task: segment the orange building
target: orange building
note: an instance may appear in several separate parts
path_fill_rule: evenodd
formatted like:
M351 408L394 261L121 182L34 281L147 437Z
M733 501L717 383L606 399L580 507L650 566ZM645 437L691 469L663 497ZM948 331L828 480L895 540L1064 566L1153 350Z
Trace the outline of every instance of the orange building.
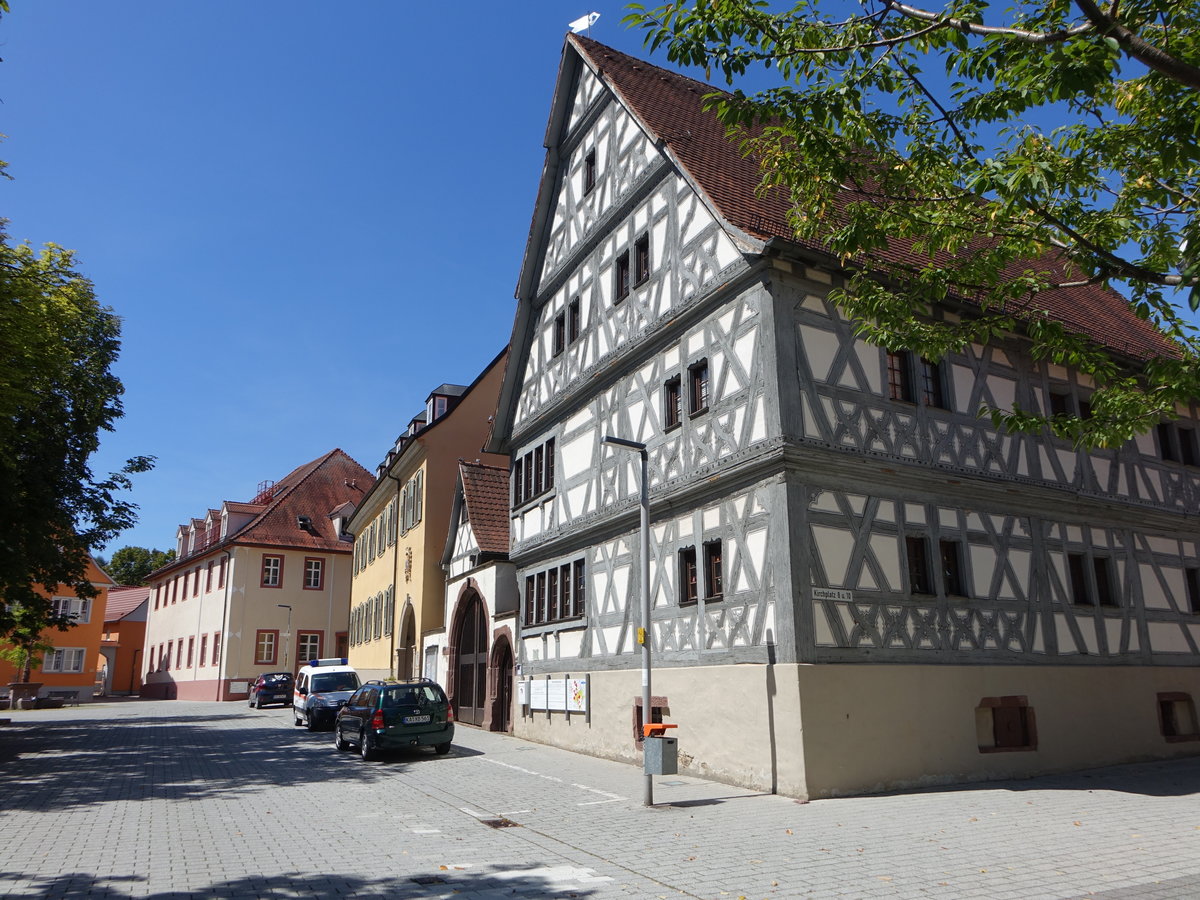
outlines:
M29 681L41 683L38 697L61 697L66 700L91 701L95 693L99 658L109 589L115 584L91 559L88 566L88 578L99 591L94 598L81 598L67 585L59 585L54 590L42 589L43 595L52 598L55 612L72 615L77 623L66 631L48 629L41 638L55 648L45 653L40 666L32 667ZM20 674L13 664L0 660L0 685L6 685L17 680Z
M141 686L141 663L145 645L146 624L151 587L145 586L122 586L113 588L109 591L98 663L98 688L103 695L124 695L137 694Z

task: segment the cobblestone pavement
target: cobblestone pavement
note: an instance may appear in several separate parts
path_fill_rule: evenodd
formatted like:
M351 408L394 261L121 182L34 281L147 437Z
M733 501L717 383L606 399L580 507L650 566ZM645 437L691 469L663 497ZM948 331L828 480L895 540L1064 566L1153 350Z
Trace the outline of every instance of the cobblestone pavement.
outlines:
M641 770L462 727L451 755L401 754L374 764L334 750L330 734L294 730L287 710L251 710L240 704L132 701L53 711L10 712L12 723L0 728L0 897L221 898L362 897L372 898L663 897L1080 898L1122 900L1200 897L1200 759L1129 766L1081 774L914 793L804 803L682 776L657 778L655 809L643 808Z

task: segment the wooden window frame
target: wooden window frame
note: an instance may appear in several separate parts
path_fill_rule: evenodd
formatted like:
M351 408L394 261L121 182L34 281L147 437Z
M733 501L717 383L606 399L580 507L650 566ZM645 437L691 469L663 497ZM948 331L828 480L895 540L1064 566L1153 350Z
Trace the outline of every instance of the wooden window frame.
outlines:
M304 570L302 582L302 589L319 591L324 590L325 560L323 557L305 557L304 562ZM311 564L317 564L317 572L318 576L316 585L310 584Z
M708 411L710 403L710 377L708 359L704 358L689 365L688 370L688 408L689 416L697 416Z
M1188 604L1187 612L1193 614L1200 615L1200 567L1184 567L1185 588Z
M224 589L226 580L228 557L223 555L218 565L218 589Z
M614 262L614 305L622 302L629 296L631 289L630 251L626 249L617 255Z
M670 430L680 426L682 419L682 406L683 402L682 389L682 377L677 375L665 381L663 391L663 414L664 430Z
M284 557L280 554L262 554L260 573L260 587L271 589L282 589L283 585L284 567ZM276 560L278 564L274 583L268 583L268 560Z
M552 356L555 357L562 355L566 347L566 315L565 310L559 312L554 319L552 333Z
M218 631L214 633L212 652L212 664L215 668L220 665L221 657L221 642L222 632Z
M944 591L947 596L969 597L966 587L963 565L962 541L944 539L939 541L939 559Z
M194 571L193 576L193 598L199 597L200 593L201 567L197 566Z
M651 269L650 244L649 234L645 233L636 239L634 246L634 271L633 286L637 287L649 280Z
M921 357L916 359L922 403L928 408L946 409L944 375L941 364Z
M186 658L186 668L192 668L194 663L195 637L189 635L188 640Z
M572 563L573 586L572 593L572 613L574 617L584 617L586 613L586 575L585 562L582 558Z
M531 574L526 576L525 583L524 604L525 602L524 617L524 624L530 627L534 625L535 619L535 576Z
M724 598L723 557L723 551L721 539L707 541L703 543L703 557L705 577L705 583L704 588L706 601L718 601Z
M277 665L280 633L278 629L257 629L255 638L254 651L254 665ZM264 645L264 639L267 635L271 637L271 652L269 657L260 652Z
M581 298L577 296L569 302L567 309L567 338L568 344L574 344L578 339L581 332Z
M913 383L911 355L907 350L887 350L886 354L888 395L891 400L907 403L915 403L916 397Z
M695 545L679 548L677 555L679 580L678 592L678 601L680 606L695 604L699 599L699 573Z
M922 534L906 534L905 539L905 557L910 593L914 595L932 596L937 593L933 581L929 555L929 541L927 536Z
M597 178L597 153L594 147L585 152L583 164L583 191L584 197L588 195L595 189Z
M200 636L200 644L198 658L198 667L206 667L207 663L208 642L209 638L208 634L205 633Z

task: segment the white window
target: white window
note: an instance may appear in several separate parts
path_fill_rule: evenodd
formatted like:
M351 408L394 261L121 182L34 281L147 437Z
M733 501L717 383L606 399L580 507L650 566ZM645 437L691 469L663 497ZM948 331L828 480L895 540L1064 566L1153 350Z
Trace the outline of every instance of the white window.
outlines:
M323 589L323 560L319 558L306 558L305 565L304 589Z
M264 587L279 587L281 584L282 556L264 555L262 559L262 576L261 585Z
M90 622L91 600L86 598L66 597L55 597L52 601L53 611L56 616L70 616L81 624Z
M83 667L85 652L85 648L57 648L46 653L42 667L43 672L79 673L83 671Z

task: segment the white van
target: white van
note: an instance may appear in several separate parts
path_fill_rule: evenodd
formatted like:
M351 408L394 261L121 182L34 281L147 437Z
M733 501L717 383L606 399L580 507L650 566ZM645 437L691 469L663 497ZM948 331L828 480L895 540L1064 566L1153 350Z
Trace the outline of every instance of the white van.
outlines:
M293 694L294 725L306 725L310 731L332 725L338 711L360 685L360 680L355 669L349 666L346 658L312 659L309 664L301 668L295 682Z

